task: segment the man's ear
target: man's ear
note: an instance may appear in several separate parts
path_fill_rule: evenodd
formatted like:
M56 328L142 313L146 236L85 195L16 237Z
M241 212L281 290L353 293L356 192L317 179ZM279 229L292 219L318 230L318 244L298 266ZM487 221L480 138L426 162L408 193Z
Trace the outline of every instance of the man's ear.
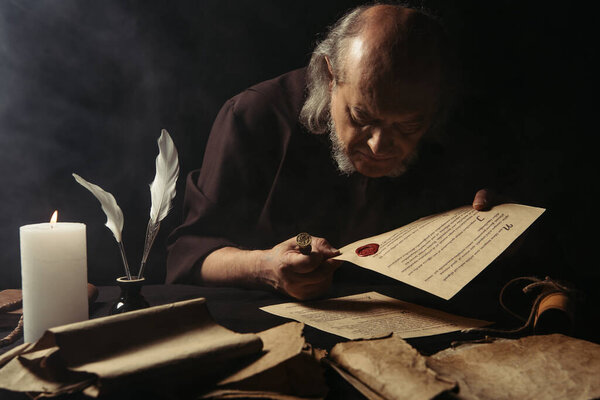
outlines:
M334 75L330 60L328 56L325 56L325 60L327 65L329 81L329 90L331 91L334 85L335 81Z

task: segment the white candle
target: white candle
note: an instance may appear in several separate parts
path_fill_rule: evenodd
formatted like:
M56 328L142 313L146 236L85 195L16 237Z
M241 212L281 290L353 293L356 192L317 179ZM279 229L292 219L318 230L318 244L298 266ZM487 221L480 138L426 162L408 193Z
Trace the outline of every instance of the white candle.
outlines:
M53 222L20 226L21 265L23 297L24 336L25 342L36 342L47 328L88 319L87 282L86 226L81 223Z

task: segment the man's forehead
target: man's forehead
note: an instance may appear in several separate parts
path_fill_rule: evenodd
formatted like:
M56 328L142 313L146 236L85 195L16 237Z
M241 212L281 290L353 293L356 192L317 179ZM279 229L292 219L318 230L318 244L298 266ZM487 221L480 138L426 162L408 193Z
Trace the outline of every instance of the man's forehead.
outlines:
M400 123L404 123L421 122L427 119L429 116L428 110L420 109L398 109L400 108L384 111L376 106L376 105L359 102L355 103L349 104L349 108L354 116L364 120L379 119L385 118Z
M349 94L348 99L352 106L371 114L430 114L437 106L439 98L439 90L436 84L429 84L425 82L405 81L387 82L383 81L377 82L367 79L361 80L359 76L357 79L349 80L345 85Z
M348 85L355 93L355 97L362 97L361 101L375 108L385 110L402 109L407 111L433 107L437 103L440 92L440 84L438 71L423 72L408 59L400 66L386 59L386 55L381 49L375 48L362 38L358 37L351 40L346 56L344 84Z

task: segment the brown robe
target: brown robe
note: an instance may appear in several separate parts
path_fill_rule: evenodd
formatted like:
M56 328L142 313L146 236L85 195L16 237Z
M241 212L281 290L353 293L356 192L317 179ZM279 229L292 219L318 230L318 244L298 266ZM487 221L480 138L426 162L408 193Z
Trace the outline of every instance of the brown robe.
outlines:
M305 95L305 72L303 68L251 87L225 103L215 121L208 141L202 166L188 175L184 204L184 223L173 232L169 239L167 282L190 283L206 255L215 250L227 246L249 249L267 249L304 231L327 239L333 246L340 247L353 241L394 229L419 217L471 202L475 186L464 184L464 176L454 177L448 167L445 148L423 139L418 163L400 178L368 178L359 174L345 176L340 174L330 154L329 136L309 133L297 120Z

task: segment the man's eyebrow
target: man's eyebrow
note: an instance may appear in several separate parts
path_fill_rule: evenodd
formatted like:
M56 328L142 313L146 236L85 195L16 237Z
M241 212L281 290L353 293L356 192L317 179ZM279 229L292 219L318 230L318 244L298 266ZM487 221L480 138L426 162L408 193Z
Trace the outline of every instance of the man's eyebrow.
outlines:
M418 116L411 117L404 120L399 123L402 124L409 124L420 123L424 121L425 119L426 118L422 115L416 115Z
M366 119L374 119L368 111L358 106L352 106L351 108L354 113L357 114L358 117Z
M380 121L380 119L373 117L369 111L365 107L358 105L349 107L349 109L354 116L361 120L372 122ZM418 113L414 113L406 118L400 121L395 122L395 124L400 125L404 125L419 124L423 123L426 119L425 115Z

